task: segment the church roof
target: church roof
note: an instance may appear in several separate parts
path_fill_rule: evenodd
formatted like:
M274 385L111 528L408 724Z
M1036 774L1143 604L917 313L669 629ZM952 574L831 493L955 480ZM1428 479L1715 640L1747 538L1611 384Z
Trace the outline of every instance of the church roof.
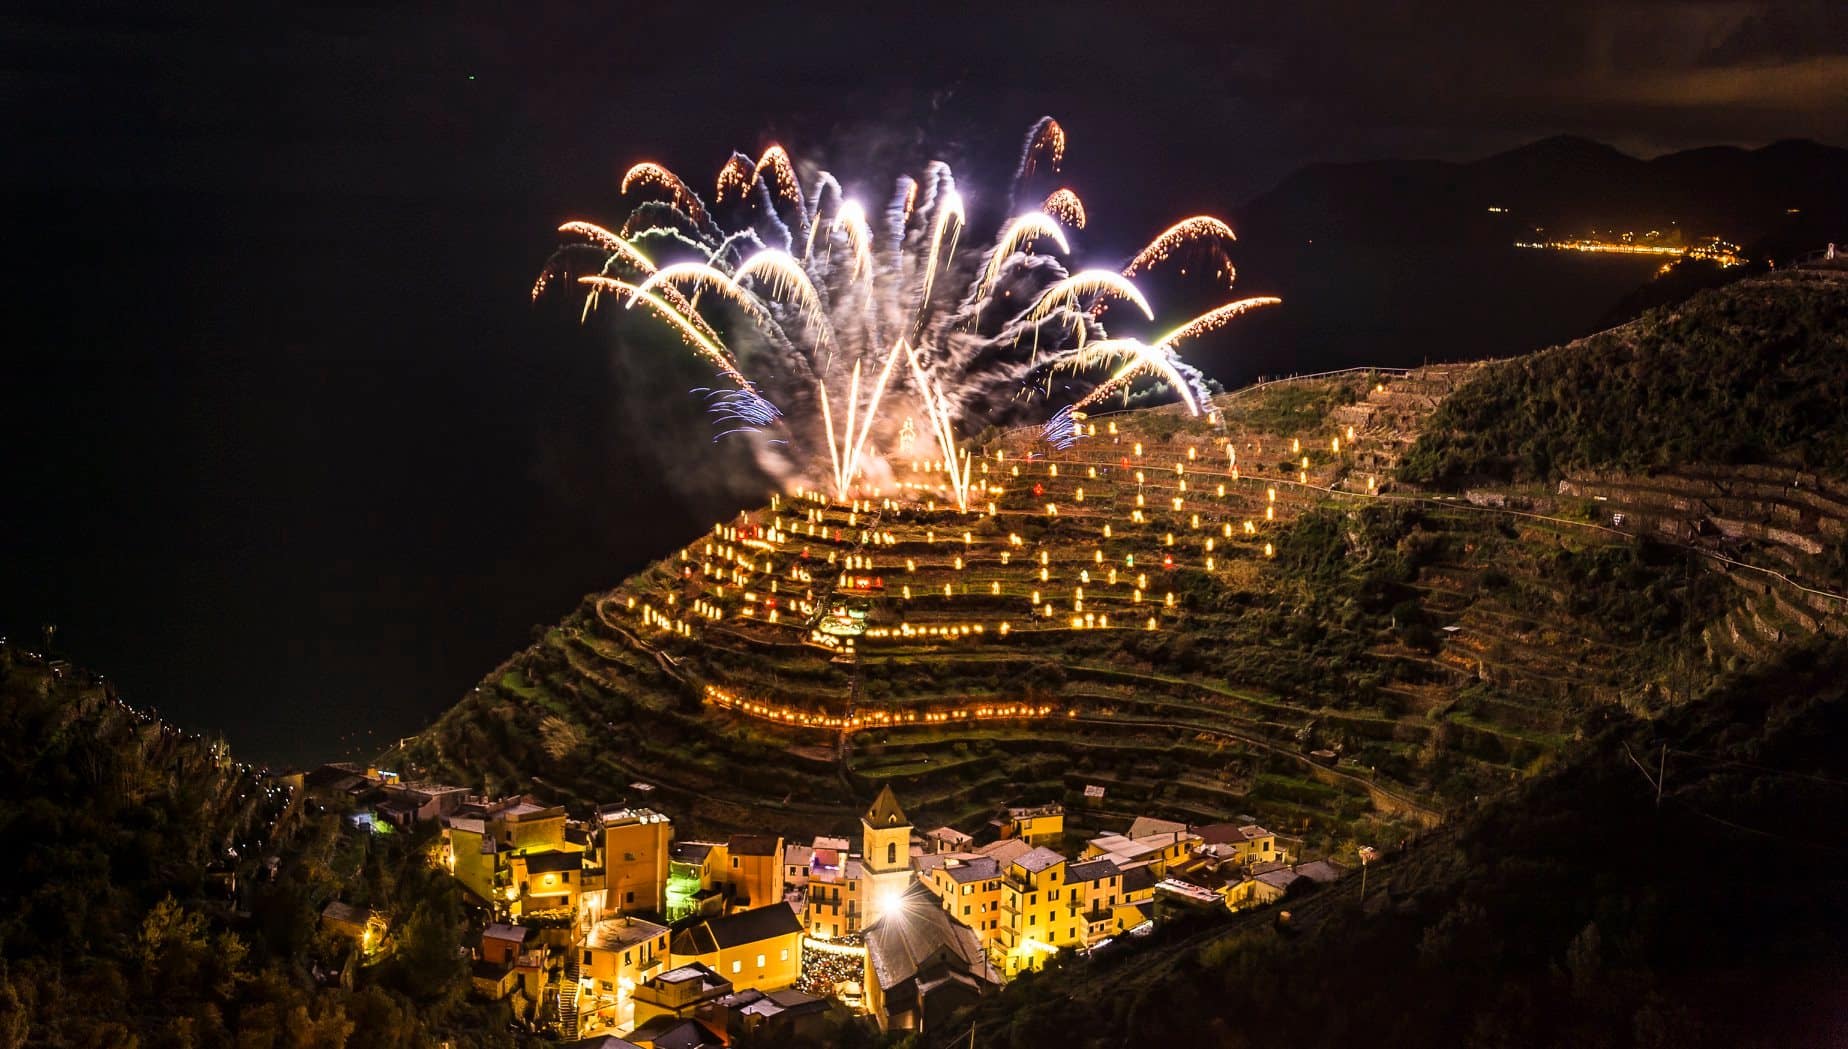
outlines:
M864 817L866 823L874 828L905 826L909 826L909 821L900 807L889 784L885 784Z
M866 945L874 976L887 991L918 976L921 969L933 968L933 960L942 959L951 972L960 972L991 985L1000 983L975 933L945 912L924 882L915 882L907 889L898 908L874 921L865 931Z

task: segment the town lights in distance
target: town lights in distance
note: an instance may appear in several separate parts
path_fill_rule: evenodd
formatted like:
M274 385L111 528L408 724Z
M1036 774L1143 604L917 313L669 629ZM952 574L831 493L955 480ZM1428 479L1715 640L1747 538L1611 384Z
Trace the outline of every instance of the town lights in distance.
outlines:
M900 176L889 198L869 205L850 196L831 173L817 169L806 180L780 145L754 158L736 153L721 167L709 203L676 174L654 163L636 163L620 181L631 209L617 229L575 219L559 227L570 239L549 261L532 288L535 300L559 284L585 292L583 316L656 324L712 368L720 388L698 390L723 437L749 441L758 465L788 486L823 489L842 502L891 484L887 455L926 456L957 508L970 506L971 460L960 439L1022 404L1042 403L1060 434L1063 419L1115 397L1173 397L1197 415L1208 391L1202 376L1179 357L1177 346L1275 298L1240 298L1178 324L1159 325L1160 312L1132 279L1177 258L1180 273L1225 289L1232 283L1231 228L1208 215L1181 219L1120 268L1076 265L1070 239L1089 219L1077 194L1067 186L1045 191L1041 208L1009 217L986 248L968 244L969 209L947 164L930 162L918 177ZM1027 134L1007 200L1058 172L1068 141L1057 121L1044 117ZM1101 319L1112 304L1111 321L1151 325L1143 337L1111 334Z

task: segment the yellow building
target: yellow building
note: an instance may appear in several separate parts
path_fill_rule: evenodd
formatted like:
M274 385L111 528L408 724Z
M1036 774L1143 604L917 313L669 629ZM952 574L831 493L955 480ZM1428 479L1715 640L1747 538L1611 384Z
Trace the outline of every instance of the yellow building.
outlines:
M1183 830L1162 832L1133 837L1116 834L1103 835L1088 842L1080 857L1084 860L1108 858L1124 869L1139 865L1149 865L1158 878L1165 876L1169 865L1186 860L1200 841L1198 835Z
M510 863L514 857L533 853L554 852L583 852L583 845L569 841L566 832L566 813L562 806L542 806L523 796L493 804L469 806L444 820L445 860L460 884L482 899L513 905L520 903L521 890ZM582 876L573 879L577 888L582 888Z
M1080 914L1085 926L1085 942L1087 946L1123 933L1141 923L1141 916L1131 899L1131 892L1125 885L1124 872L1109 858L1099 858L1069 865L1067 872L1067 885L1074 900L1081 900Z
M677 967L696 962L703 964L739 989L775 990L794 984L800 974L802 925L789 905L779 902L769 905L705 920L680 931L671 941L672 964Z
M1076 895L1066 882L1067 859L1058 853L1044 847L1032 849L1006 865L1002 870L1000 935L995 942L1001 953L997 964L1010 976L1029 969L1038 969L1058 948L1084 945L1088 926L1082 915L1084 901L1081 888Z
M665 891L663 915L672 923L697 914L716 916L722 909L722 895L717 887L720 883L716 875L717 865L726 862L725 846L715 843L691 841L676 841L669 845L669 878Z
M994 945L1001 938L1002 906L1002 886L1000 865L993 857L973 853L957 853L930 857L920 871L920 877L937 898L944 911L974 932L985 951L997 958L1003 952Z
M900 807L888 784L883 787L870 808L862 817L862 892L870 917L875 920L885 910L894 908L913 880L912 859L910 850L911 824Z
M1003 837L1017 838L1036 846L1058 844L1064 834L1064 816L1062 804L1053 803L1039 806L1008 808L1001 829Z
M803 919L810 935L820 939L833 939L861 932L866 919L865 881L862 860L850 854L848 842L845 838L817 837L809 848L810 862L803 880L805 889Z
M673 828L670 818L651 810L624 808L602 812L601 817L603 869L609 909L618 913L645 912L659 914L665 911Z
M511 882L507 891L516 915L524 916L544 912L566 911L576 916L585 878L582 853L578 851L549 850L515 853L506 859Z
M1202 826L1196 830L1202 846L1210 852L1215 859L1232 861L1245 866L1269 862L1287 863L1289 859L1287 851L1278 841L1274 834L1261 826L1222 823Z
M784 894L783 857L783 839L778 835L755 834L734 834L723 847L722 854L716 848L711 859L714 878L724 882L729 890L729 908L740 910L755 909L783 901Z
M730 995L734 989L732 983L720 976L708 966L698 963L686 963L667 970L639 984L633 994L635 1024L640 1025L662 1017L685 1018L693 1016L702 1005Z
M670 963L669 928L629 916L606 918L596 923L577 944L579 979L577 1006L580 1034L588 1035L607 1028L627 1028L636 1022L633 997L636 988L661 973Z

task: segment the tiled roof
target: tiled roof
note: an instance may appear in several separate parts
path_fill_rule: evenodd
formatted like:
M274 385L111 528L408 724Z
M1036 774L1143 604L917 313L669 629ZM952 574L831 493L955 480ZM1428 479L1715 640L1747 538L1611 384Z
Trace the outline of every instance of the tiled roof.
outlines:
M675 841L670 846L670 857L674 860L686 863L703 863L711 851L718 846L714 843L691 841Z
M1066 858L1057 852L1043 847L1036 847L1011 862L1031 872L1037 873L1066 862Z
M583 865L583 853L574 851L547 851L526 854L524 857L528 872L533 873L551 873L581 870Z
M803 928L794 911L785 903L779 902L723 917L709 919L685 930L674 939L673 950L675 954L698 955L791 934L800 934Z
M914 883L903 895L899 913L883 916L867 928L865 935L869 960L881 987L889 990L917 976L919 966L943 951L954 967L991 984L998 982L975 933L946 914L922 883Z
M781 838L775 835L759 834L735 834L728 840L727 849L730 854L738 856L778 856L781 845Z
M1188 829L1184 823L1148 817L1138 817L1132 823L1127 832L1128 837L1136 839L1155 834L1182 833Z
M990 857L975 857L965 862L945 865L945 873L953 880L960 884L988 879L998 878L1000 873L999 864Z
M1121 873L1114 861L1108 857L1102 857L1069 866L1066 878L1067 882L1092 882L1101 880Z

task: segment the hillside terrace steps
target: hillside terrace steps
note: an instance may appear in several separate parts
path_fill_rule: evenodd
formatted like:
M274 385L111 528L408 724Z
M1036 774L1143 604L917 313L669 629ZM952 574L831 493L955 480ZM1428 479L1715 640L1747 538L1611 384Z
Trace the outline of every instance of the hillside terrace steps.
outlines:
M1594 473L1559 481L1558 494L1604 501L1612 512L1623 512L1651 519L1653 530L1674 531L1670 524L1686 527L1708 521L1720 534L1733 538L1748 538L1788 546L1813 556L1825 551L1824 541L1848 540L1848 501L1826 488L1815 475L1767 467L1741 467L1736 474L1726 474L1714 468L1662 471L1650 474Z

